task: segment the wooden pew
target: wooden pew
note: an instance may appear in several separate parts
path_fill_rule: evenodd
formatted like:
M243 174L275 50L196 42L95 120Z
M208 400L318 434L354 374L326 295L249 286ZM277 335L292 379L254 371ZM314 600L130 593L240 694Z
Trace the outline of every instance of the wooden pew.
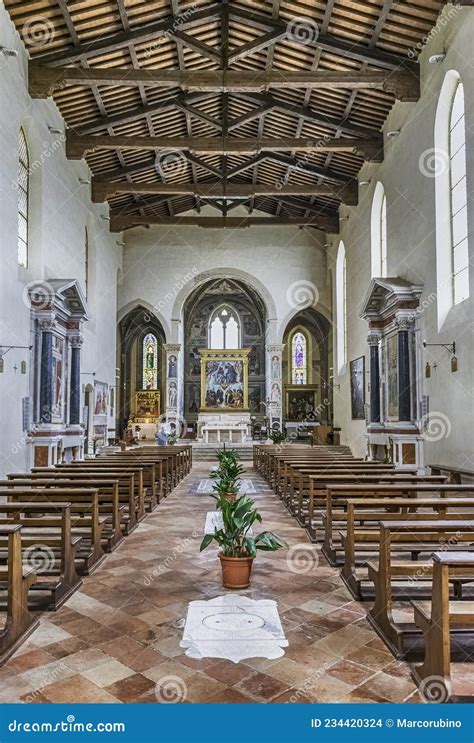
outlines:
M367 563L369 579L373 581L375 588L375 598L373 606L366 617L374 629L397 659L404 660L420 651L421 630L413 623L397 622L393 612L393 602L392 581L406 584L406 590L402 593L400 588L397 593L397 601L409 601L416 596L416 588L419 582L431 577L432 562L429 556L442 544L445 550L450 552L463 551L473 542L474 521L446 521L441 519L426 521L399 521L395 523L387 521L380 521L379 561ZM427 555L423 562L396 561L392 563L392 553L399 551L402 546L406 552L411 547L419 553ZM459 577L456 584L460 584Z
M447 498L436 495L432 497L412 498L374 498L368 504L368 499L354 499L346 502L345 531L342 535L342 543L344 550L344 561L340 576L356 600L362 600L373 596L373 591L368 591L366 585L369 580L366 560L375 558L378 554L380 537L379 521L389 521L394 523L398 521L424 521L428 519L457 520L462 521L474 519L474 495L470 498ZM416 557L416 550L410 550L411 558ZM390 514L384 509L391 508Z
M105 551L111 552L122 542L124 537L121 526L121 520L125 506L120 506L119 493L119 481L111 479L100 480L96 479L93 484L98 489L99 513L106 516L106 523L102 531L102 537ZM91 480L73 475L62 475L54 469L49 474L33 473L11 473L7 475L7 480L0 480L0 488L8 487L23 488L37 487L52 488L90 488L92 484Z
M41 592L48 594L48 602L44 609L55 611L83 584L75 568L75 554L81 543L81 536L72 536L71 525L71 504L62 502L53 503L23 502L19 503L0 503L0 525L5 526L13 522L22 526L21 543L24 564L33 563L32 567L37 571L36 580L31 590L32 594ZM7 556L4 545L0 540L0 561L4 561Z
M57 465L54 470L67 477L74 473L80 473L81 478L94 480L107 479L119 479L120 483L119 490L121 503L126 505L128 520L125 526L125 534L131 533L137 526L139 521L143 520L145 516L143 478L143 469L135 466L131 467L126 464L106 465L95 460L88 460L84 462ZM32 472L39 473L50 472L50 468L41 468L35 467ZM92 488L95 483L91 482Z
M106 519L99 514L98 493L96 488L9 488L0 490L0 500L13 503L38 502L53 503L70 502L72 535L83 537L75 555L78 564L80 573L87 575L94 571L105 558L106 554L102 545L102 532Z
M451 675L451 634L468 631L472 654L472 642L474 635L474 601L450 601L450 581L455 577L470 578L474 582L474 554L466 552L447 553L439 552L433 554L432 603L413 602L415 623L423 632L424 646L424 663L412 667L412 677L421 689L423 698L433 702L472 702L474 696L457 695L453 689ZM456 636L456 644L461 644L462 650L462 641Z
M0 568L0 587L6 594L6 620L0 631L0 665L3 665L39 625L39 619L30 613L28 609L28 596L29 590L36 580L36 574L33 569L25 569L22 560L21 526L17 524L0 526L0 544L5 544L7 552L7 565Z
M98 457L95 461L97 467L101 469L100 464L104 467L108 468L128 466L133 469L140 469L142 472L142 479L144 491L143 498L143 512L152 512L157 506L159 502L163 497L163 472L167 462L161 461L157 462L151 459L120 456L114 453L106 456Z
M423 477L415 478L413 482L396 481L371 483L337 484L326 485L325 498L325 536L323 550L324 555L331 565L338 565L337 554L337 543L333 540L334 532L333 525L334 503L343 502L357 498L363 498L369 500L375 498L385 498L402 497L411 498L415 501L417 497L434 496L449 497L474 496L474 485L454 485L449 483L425 482Z

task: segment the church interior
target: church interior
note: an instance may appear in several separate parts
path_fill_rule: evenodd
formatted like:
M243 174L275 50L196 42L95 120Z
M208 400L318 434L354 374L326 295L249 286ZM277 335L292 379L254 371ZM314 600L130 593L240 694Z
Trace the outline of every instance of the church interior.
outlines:
M5 0L0 9L1 290L0 295L0 703L443 703L472 702L474 695L474 366L473 205L474 141L473 2L428 0Z

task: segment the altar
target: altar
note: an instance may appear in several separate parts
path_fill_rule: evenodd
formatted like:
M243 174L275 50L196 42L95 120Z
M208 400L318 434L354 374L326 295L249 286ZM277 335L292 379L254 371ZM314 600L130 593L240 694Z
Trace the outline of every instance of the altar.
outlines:
M245 443L251 440L251 424L250 415L216 415L200 413L198 419L198 440L207 443Z

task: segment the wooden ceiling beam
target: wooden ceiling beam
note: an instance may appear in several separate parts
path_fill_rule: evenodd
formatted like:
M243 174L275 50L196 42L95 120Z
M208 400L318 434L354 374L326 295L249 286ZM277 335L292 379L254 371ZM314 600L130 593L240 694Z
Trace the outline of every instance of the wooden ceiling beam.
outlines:
M66 154L69 159L82 159L87 152L93 152L101 149L110 150L153 150L157 152L168 150L214 155L219 154L237 155L258 153L264 150L279 152L291 150L303 152L345 152L357 155L369 161L381 162L383 158L383 136L375 134L370 138L334 138L324 137L311 139L306 137L259 138L195 137L161 137L116 135L77 136L68 132L66 138Z
M290 184L284 185L276 184L226 183L222 181L207 183L139 183L94 181L92 187L92 202L100 203L111 197L121 194L150 194L191 195L211 199L223 199L251 198L259 196L334 196L351 205L356 205L358 192L357 185L353 184L346 185L330 184L315 185L311 184Z
M92 182L111 181L129 175L137 174L152 168L156 169L156 155L144 161L101 173L93 177ZM192 164L203 168L218 178L222 177L221 171L217 168L198 157L187 151L183 151L183 156Z
M66 51L42 53L34 57L42 62L40 63L56 66L73 64L94 57L109 54L136 44L143 44L158 45L162 36L167 36L177 29L181 31L187 31L220 18L221 3L217 2L204 8L189 9L180 16L168 16L154 23L148 23L144 26L133 29L109 36L87 41L77 46L71 46Z
M167 34L170 38L204 57L209 59L214 62L220 63L221 56L220 53L213 48L204 43L180 29L170 30Z
M264 92L270 88L289 89L301 88L310 90L323 89L370 89L379 90L392 94L398 99L404 101L415 101L419 99L420 86L418 74L402 68L398 70L328 71L287 71L283 70L259 71L209 70L201 71L156 70L124 68L108 68L48 67L31 60L29 64L29 95L34 98L44 98L50 96L56 90L69 86L90 86L94 85L126 87L137 87L141 85L163 88L180 88L184 91L215 92Z
M276 163L295 171L340 183L349 183L353 180L336 172L323 167L299 160L297 158L272 152L263 152L262 154L268 161Z
M251 54L259 52L275 44L287 35L287 29L274 29L263 35L241 46L235 48L229 51L228 59L229 65L246 57Z
M147 226L155 225L160 226L195 226L220 229L229 228L233 229L260 226L297 226L314 227L326 232L337 233L338 229L338 218L336 214L331 218L326 216L320 217L315 216L307 218L284 218L286 219L267 217L205 217L201 216L181 217L177 215L172 218L163 218L152 216L130 215L124 216L111 212L110 228L112 232L120 232L129 228L142 225Z

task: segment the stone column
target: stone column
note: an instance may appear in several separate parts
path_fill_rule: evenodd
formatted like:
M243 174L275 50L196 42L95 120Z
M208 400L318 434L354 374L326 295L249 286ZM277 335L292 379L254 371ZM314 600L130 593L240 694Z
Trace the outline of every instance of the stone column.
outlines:
M179 402L181 398L181 388L182 386L179 372L181 364L180 362L181 344L164 344L164 348L166 355L166 383L165 394L166 398L163 402L162 408L166 413L166 419L168 423L173 422L177 425L177 436L184 435L185 432L180 430L182 418Z
M80 425L80 419L81 384L80 375L80 351L83 341L82 336L74 336L69 338L71 346L71 364L70 377L69 400L69 421L70 425Z
M271 403L266 411L271 423L275 421L279 422L282 429L283 408L282 404L283 396L282 361L282 357L285 344L266 344L266 399Z
M370 331L368 337L368 342L370 354L370 423L380 423L381 417L380 394L380 375L379 352L379 344L381 337L381 332Z
M38 419L40 423L47 424L52 422L53 390L53 336L54 320L52 319L44 319L40 321L41 337L40 362L40 386Z
M409 343L409 330L411 323L407 318L401 318L397 320L398 334L398 375L399 421L411 421L411 383L410 366Z

